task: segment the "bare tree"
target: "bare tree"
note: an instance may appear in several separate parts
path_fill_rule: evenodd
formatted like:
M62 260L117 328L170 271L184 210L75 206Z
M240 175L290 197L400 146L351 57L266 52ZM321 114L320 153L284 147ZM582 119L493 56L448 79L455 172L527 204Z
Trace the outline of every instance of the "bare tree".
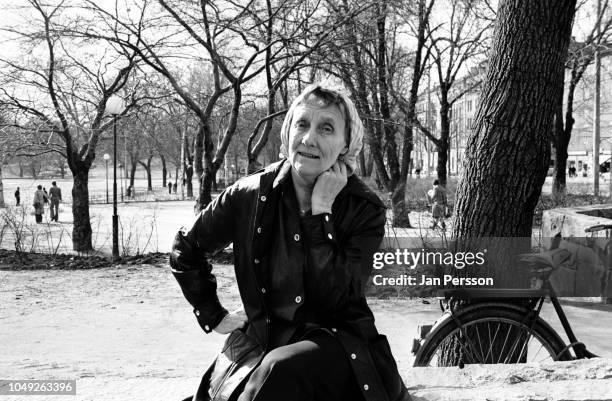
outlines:
M339 43L335 51L330 53L332 67L328 71L339 76L351 92L356 101L357 108L364 119L367 143L371 160L374 166L377 180L390 193L393 212L393 222L395 226L410 227L409 211L405 204L405 187L413 144L412 120L418 95L418 89L428 55L425 43L429 34L427 30L434 1L420 0L417 4L411 5L390 1L377 2L362 18L353 19L344 30L344 41ZM408 49L401 45L399 37L404 37L409 34L416 39L415 48ZM364 151L359 161L362 172L367 173L368 169ZM409 32L401 32L400 27L409 27Z
M89 60L74 49L88 42L65 38L64 12L64 1L55 6L49 6L37 0L28 0L28 11L37 17L29 22L28 27L8 28L11 32L19 37L19 42L26 50L43 45L47 56L38 58L32 51L23 51L31 57L24 60L1 59L3 80L12 80L13 85L1 87L0 92L4 102L9 105L14 113L20 113L23 119L35 118L45 123L63 143L63 149L51 149L63 154L73 175L74 183L72 190L72 210L74 222L72 239L74 249L78 251L88 251L92 249L89 209L88 176L100 137L111 125L113 121L105 120L105 106L110 96L120 92L127 82L137 60L135 54L120 48L106 48L107 53L100 59ZM134 94L126 111L136 102Z
M565 94L565 113L563 113L563 96L556 106L553 143L555 155L555 161L553 177L553 195L557 198L561 198L565 195L568 148L575 122L574 115L574 99L575 91L587 69L593 62L595 55L595 49L610 54L610 36L612 32L612 18L609 14L609 0L604 0L601 7L601 13L597 16L589 32L583 42L571 41L566 66L570 71L569 80ZM587 4L582 1L577 10ZM597 174L597 166L593 171Z
M463 79L460 88L456 84L459 74L466 71L482 62L489 40L489 34L492 24L489 19L482 17L490 10L486 1L442 0L438 4L439 8L438 18L442 18L435 28L436 32L429 26L433 66L438 80L437 95L439 103L439 112L440 130L437 136L414 116L414 122L437 149L437 177L441 185L446 185L447 177L447 166L451 133L451 112L454 104L466 94L474 90L480 86L481 77L475 74Z

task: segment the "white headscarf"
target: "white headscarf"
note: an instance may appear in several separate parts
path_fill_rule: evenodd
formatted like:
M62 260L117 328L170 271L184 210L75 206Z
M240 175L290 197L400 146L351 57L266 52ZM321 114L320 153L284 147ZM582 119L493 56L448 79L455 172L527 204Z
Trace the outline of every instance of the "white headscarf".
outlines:
M306 98L318 89L332 94L338 97L345 107L340 109L346 112L346 118L349 120L347 126L348 128L347 137L349 141L348 150L345 154L340 156L347 166L350 175L356 170L357 164L357 156L363 145L363 138L364 128L354 104L346 92L341 88L323 83L316 83L308 86L302 92L293 102L287 112L283 122L280 135L282 144L280 151L282 157L288 158L289 135L293 114L297 106L304 103Z

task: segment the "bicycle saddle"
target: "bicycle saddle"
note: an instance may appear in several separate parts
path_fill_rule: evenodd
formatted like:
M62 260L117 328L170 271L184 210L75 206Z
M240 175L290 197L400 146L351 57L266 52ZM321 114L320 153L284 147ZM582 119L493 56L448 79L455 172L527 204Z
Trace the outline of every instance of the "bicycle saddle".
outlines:
M519 261L520 261L525 263L531 270L538 272L550 270L551 271L557 269L564 263L570 260L571 256L571 252L563 248L554 249L538 253L518 254Z

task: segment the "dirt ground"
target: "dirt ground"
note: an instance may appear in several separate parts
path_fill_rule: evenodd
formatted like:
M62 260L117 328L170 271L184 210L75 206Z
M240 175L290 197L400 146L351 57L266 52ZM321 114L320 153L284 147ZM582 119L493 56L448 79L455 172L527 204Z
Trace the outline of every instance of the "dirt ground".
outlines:
M0 400L105 400L181 400L194 390L203 371L219 349L224 337L217 334L206 334L199 328L166 263L158 261L152 264L114 266L84 270L0 270L0 379L77 379L77 396L31 396L24 398L0 396ZM439 314L437 303L425 304L420 299L373 299L370 303L377 319L378 330L387 335L401 370L405 375L411 365L410 347L417 323L432 323ZM580 339L600 355L612 357L612 345L609 341L609 329L612 325L611 308L567 306L567 311ZM231 310L241 307L230 265L216 265L220 298L225 307Z

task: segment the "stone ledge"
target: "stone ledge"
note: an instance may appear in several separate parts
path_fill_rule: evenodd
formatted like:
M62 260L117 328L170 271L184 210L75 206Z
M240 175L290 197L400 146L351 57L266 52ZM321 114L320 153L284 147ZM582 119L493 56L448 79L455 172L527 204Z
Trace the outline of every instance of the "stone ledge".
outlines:
M456 367L448 368L414 368L403 370L403 375L414 401L471 400L519 401L527 400L538 401L569 400L576 401L599 400L612 400L612 360L603 358L596 358L588 360L581 360L540 364L510 365L467 365L463 370Z
M414 401L547 401L593 401L612 400L612 359L595 358L596 359L544 364L508 365L468 365L464 369L454 368L403 368L402 374ZM31 400L60 401L127 401L180 400L195 392L201 377L182 378L176 377L86 377L77 379L77 396L30 396ZM25 398L18 396L0 396L1 401L21 401Z

